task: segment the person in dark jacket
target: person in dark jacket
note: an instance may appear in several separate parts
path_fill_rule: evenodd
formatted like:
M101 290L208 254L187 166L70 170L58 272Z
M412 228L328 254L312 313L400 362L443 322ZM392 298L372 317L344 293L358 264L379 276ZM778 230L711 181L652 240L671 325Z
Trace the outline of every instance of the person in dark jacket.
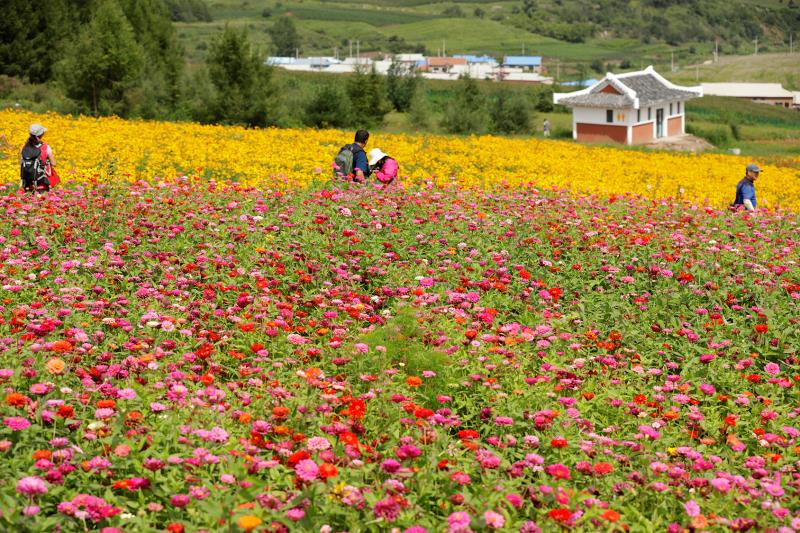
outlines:
M746 168L746 173L745 177L741 179L737 185L734 206L743 206L747 210L753 213L756 209L756 194L754 184L760 173L760 168L755 164L749 164Z

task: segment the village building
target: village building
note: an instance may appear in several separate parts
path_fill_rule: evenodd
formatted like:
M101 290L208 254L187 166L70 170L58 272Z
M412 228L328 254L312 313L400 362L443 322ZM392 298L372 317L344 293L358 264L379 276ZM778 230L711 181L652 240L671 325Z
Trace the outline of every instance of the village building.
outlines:
M649 66L646 70L616 75L609 72L602 80L587 88L576 92L554 94L554 103L573 108L573 138L579 141L629 144L644 144L661 138L685 135L685 101L704 95L701 87L682 87L671 83Z
M533 73L537 73L538 74L542 72L542 56L505 56L502 63L502 67L509 72L514 71Z
M794 93L783 88L780 83L703 83L702 87L705 95L710 96L717 96L730 97L750 100L756 102L769 104L789 108L794 107Z

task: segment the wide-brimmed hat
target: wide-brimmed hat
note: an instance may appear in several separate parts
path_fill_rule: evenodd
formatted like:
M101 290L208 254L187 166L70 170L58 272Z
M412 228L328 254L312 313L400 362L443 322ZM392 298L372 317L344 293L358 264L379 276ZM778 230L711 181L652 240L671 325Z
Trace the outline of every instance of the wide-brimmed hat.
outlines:
M369 164L374 165L383 158L387 156L383 151L378 148L375 148L369 152Z
M32 124L29 128L29 133L34 136L39 137L43 135L47 130L45 127L40 124L36 123Z

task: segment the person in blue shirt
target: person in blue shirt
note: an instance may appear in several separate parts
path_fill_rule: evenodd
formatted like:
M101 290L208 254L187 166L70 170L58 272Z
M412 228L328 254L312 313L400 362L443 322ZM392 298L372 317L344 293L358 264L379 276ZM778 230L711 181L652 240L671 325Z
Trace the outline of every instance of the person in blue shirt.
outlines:
M746 168L746 175L737 185L734 206L744 206L745 209L754 213L757 204L754 183L760 175L760 168L755 164L749 164Z

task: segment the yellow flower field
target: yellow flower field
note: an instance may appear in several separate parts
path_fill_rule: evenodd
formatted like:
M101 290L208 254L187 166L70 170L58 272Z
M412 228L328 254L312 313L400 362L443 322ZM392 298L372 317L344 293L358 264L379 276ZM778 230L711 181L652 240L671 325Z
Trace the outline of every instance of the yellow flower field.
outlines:
M333 130L253 130L237 127L205 126L196 124L129 121L116 118L67 117L53 114L41 115L26 112L0 111L0 183L18 183L18 153L31 123L40 122L49 129L46 140L55 150L62 180L134 180L194 174L216 179L274 186L301 186L322 175L327 178L331 173L331 162L339 147L352 140L352 133ZM441 183L455 180L466 185L488 186L501 183L512 185L531 183L540 187L561 187L604 194L635 193L654 198L681 196L720 207L729 204L748 158L724 155L688 155L587 146L561 141L544 141L498 138L489 136L462 138L428 135L374 135L370 140L369 147L379 147L399 161L403 178L412 181L432 180ZM786 166L762 165L762 176L757 185L759 206L800 209L800 160L790 160Z

